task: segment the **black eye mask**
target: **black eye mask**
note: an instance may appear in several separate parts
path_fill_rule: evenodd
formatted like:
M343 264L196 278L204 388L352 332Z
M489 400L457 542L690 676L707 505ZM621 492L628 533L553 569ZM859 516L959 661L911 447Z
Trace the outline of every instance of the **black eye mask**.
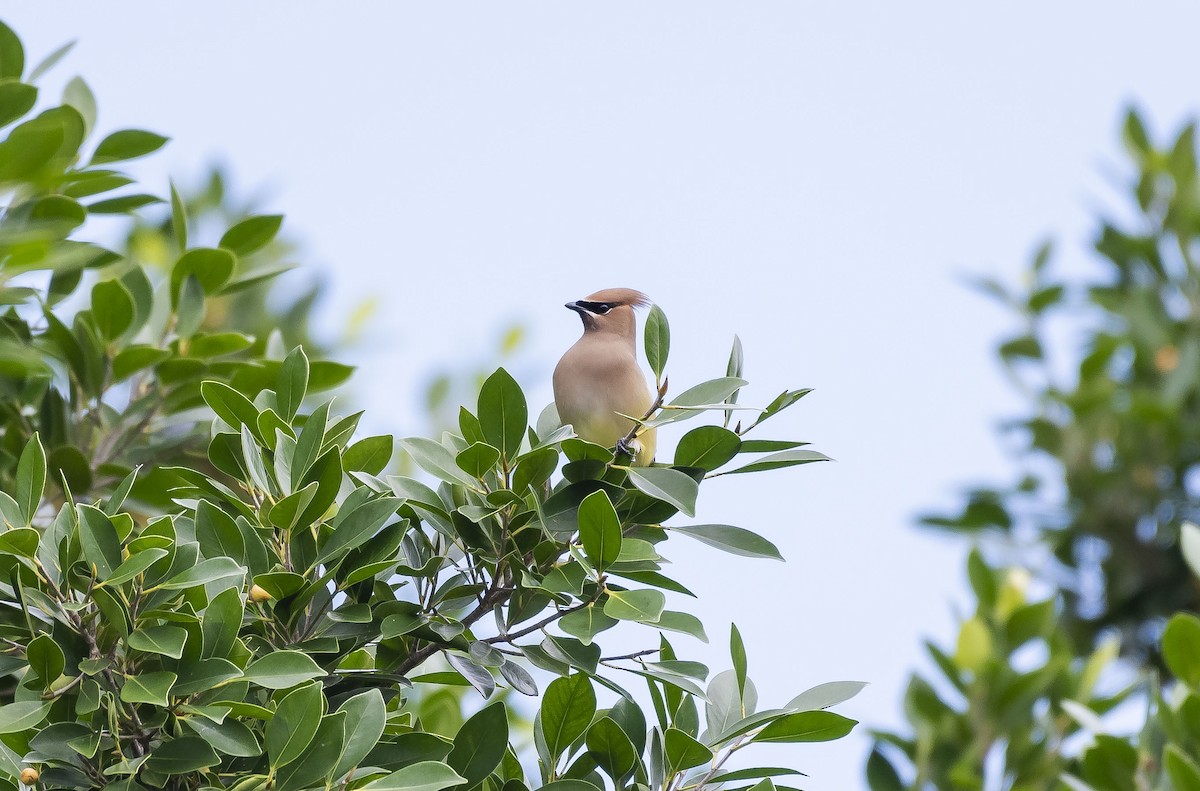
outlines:
M592 313L599 315L603 315L609 312L612 308L616 306L616 303L578 301L577 305Z

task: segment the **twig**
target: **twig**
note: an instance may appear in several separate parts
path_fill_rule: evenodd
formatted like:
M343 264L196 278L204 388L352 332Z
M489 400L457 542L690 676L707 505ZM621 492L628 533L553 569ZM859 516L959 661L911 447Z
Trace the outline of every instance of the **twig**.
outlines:
M632 458L633 454L628 449L629 444L633 442L644 427L643 422L651 418L663 405L668 387L669 378L664 378L658 389L656 398L639 421L635 421L633 426L629 431L617 444L618 457L624 455Z

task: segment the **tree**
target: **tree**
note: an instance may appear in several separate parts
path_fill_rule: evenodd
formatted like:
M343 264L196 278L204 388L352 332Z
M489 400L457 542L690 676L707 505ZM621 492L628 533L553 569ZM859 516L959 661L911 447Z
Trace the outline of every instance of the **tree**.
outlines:
M167 138L139 129L116 130L91 146L95 101L83 81L72 81L64 103L37 111L37 79L64 51L28 71L19 37L0 24L0 191L6 198L0 230L0 570L0 785L90 788L407 790L642 787L678 791L733 784L769 791L794 768L725 768L725 759L753 743L831 740L847 734L855 723L827 709L859 691L852 681L818 686L775 708L759 710L739 633L730 632L731 669L716 675L677 654L666 633L706 639L697 617L668 609L665 592L689 593L661 571L665 543L677 534L741 555L779 557L770 541L738 526L667 524L679 514L693 516L700 486L713 477L790 467L826 459L800 442L749 438L747 434L806 394L789 390L742 422L732 421L743 363L736 342L726 375L666 398L669 329L660 310L648 322L647 347L661 397L639 425L662 425L714 415L725 421L686 432L670 464L631 469L608 449L579 440L549 409L531 425L524 393L503 368L485 378L472 409L460 408L455 431L398 442L421 470L420 477L388 474L396 446L391 436L357 437L359 414L341 415L323 394L348 376L348 368L288 346L272 328L250 328L229 303L280 274L269 251L283 218L238 215L206 237L176 189L169 189L171 254L146 263L136 243L141 231L164 235L136 213L163 200L137 191L118 164L156 151ZM411 689L472 687L486 702L500 686L540 700L528 763L516 753L505 699L485 704L451 734L426 726ZM605 633L625 621L655 636L648 649L613 657L600 648ZM126 216L135 243L118 252L90 240L94 215ZM645 707L628 686L644 684Z
M986 787L1024 789L1199 788L1200 712L1196 670L1200 624L1190 613L1200 604L1195 527L1190 553L1179 537L1200 506L1196 482L1200 451L1200 182L1197 175L1195 126L1189 123L1163 147L1154 145L1138 113L1128 112L1123 130L1134 171L1128 220L1100 219L1092 271L1086 277L1055 275L1049 244L1037 251L1022 290L984 279L979 285L1015 312L1022 330L999 347L999 357L1027 400L1026 414L1004 427L1018 441L1016 484L970 490L957 514L926 517L926 524L972 537L986 550L971 552L966 569L976 601L952 648L925 643L939 674L931 681L914 674L904 700L911 733L881 733L867 768L872 789ZM1104 733L1100 717L1130 698L1144 703L1148 714L1139 736L1127 738ZM1179 679L1167 695L1158 688L1160 671ZM1064 337L1083 340L1077 348L1052 341Z

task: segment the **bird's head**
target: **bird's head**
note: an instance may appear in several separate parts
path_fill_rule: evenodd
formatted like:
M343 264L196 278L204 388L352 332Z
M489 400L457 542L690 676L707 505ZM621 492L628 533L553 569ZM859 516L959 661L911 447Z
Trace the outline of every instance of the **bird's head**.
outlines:
M565 307L578 313L583 323L585 332L612 333L633 339L636 327L633 309L650 305L650 300L646 295L636 290L625 288L613 288L599 291L580 300L566 303Z

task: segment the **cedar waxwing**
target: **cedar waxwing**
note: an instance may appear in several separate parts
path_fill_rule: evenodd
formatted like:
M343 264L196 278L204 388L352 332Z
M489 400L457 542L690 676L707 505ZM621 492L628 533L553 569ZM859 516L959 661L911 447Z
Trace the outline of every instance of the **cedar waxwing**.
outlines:
M566 307L578 313L583 323L583 335L562 357L553 374L554 399L562 424L571 424L580 438L610 448L615 447L636 424L622 414L641 418L652 405L654 397L637 360L634 308L651 304L645 295L632 289L616 288L599 291L579 301L567 303ZM626 450L632 454L634 466L647 466L653 461L656 440L654 428L641 433Z

